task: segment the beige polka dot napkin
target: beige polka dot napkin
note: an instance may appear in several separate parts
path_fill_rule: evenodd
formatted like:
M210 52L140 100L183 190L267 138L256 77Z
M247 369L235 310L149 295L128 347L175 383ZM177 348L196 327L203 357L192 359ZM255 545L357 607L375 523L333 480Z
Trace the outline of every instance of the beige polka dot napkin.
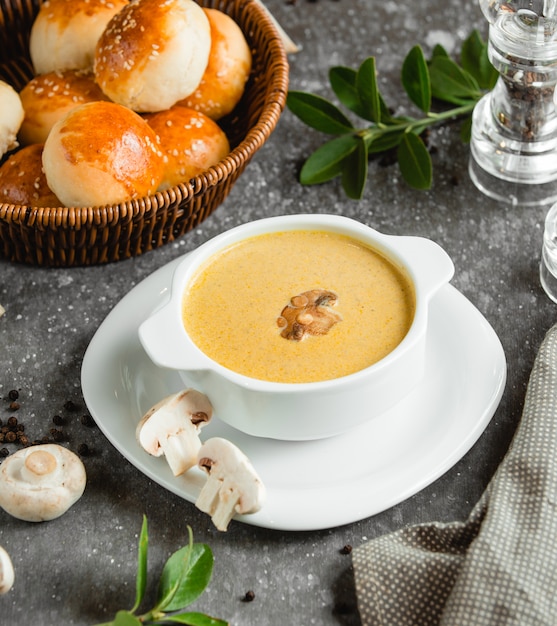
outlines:
M522 418L509 451L467 521L447 524L433 523L413 526L370 541L352 552L359 612L364 626L510 626L557 626L557 324L547 334L536 358L528 386Z

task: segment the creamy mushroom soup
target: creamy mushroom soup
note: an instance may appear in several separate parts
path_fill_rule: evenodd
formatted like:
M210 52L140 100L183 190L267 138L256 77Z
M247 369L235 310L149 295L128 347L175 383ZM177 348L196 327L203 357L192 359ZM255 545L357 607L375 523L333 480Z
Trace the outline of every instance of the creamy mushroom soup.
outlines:
M388 354L402 341L412 323L415 307L414 291L410 281L394 264L378 252L350 237L322 231L296 230L262 235L246 239L217 253L201 266L186 288L183 301L183 322L188 335L204 353L223 366L246 376L274 382L301 383L329 380L356 372L373 364Z

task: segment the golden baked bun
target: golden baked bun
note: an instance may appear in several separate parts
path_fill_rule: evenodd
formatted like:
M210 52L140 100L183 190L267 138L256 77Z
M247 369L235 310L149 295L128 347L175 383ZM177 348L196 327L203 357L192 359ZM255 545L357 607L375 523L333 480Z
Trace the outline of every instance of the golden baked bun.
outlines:
M207 65L211 42L209 22L202 8L193 0L133 0L113 18L100 38L95 56L94 69L96 81L107 96L112 100L139 112L153 112L167 109L193 92L198 85Z
M6 153L18 146L17 139L17 134L24 117L24 111L19 94L15 90L12 86L5 82L0 80L0 158Z
M171 187L179 183L187 181L221 160L230 152L230 146L226 135L218 124L200 112L177 105L167 110L145 115L145 119L158 136L165 160L165 170L161 184L160 189Z
M156 134L140 116L129 109L115 103L99 101L81 105L72 109L54 125L45 143L43 154L43 165L48 185L66 206L84 207L119 203L131 199L146 196L156 191L162 179L164 163Z
M44 143L53 125L71 109L83 103L107 99L103 92L95 83L92 73L82 70L68 70L63 72L51 72L34 77L20 92L20 96L25 113L24 119L19 132L18 139L22 145L28 145L36 143Z
M41 6L31 28L29 47L30 54L35 73L39 74L70 69L92 69L96 44L110 19L126 4L128 0L46 0Z
M216 121L231 112L239 102L244 92L245 86L250 74L252 63L251 51L240 28L231 17L219 10L205 8L204 10L209 20L211 31L211 48L207 67L199 85L196 90L179 104L198 110Z
M63 205L47 185L46 178L42 166L42 160L43 144L34 144L23 148L11 155L0 167L0 202L8 204L23 205L38 207L59 207Z

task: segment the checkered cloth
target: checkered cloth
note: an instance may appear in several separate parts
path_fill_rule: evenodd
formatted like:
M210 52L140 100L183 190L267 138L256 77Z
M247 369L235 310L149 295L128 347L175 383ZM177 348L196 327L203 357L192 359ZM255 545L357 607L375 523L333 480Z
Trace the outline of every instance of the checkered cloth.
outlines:
M352 552L359 612L364 626L548 626L557 624L557 324L546 335L535 361L528 387L521 421L508 452L467 521L447 524L433 523L414 526L369 541Z

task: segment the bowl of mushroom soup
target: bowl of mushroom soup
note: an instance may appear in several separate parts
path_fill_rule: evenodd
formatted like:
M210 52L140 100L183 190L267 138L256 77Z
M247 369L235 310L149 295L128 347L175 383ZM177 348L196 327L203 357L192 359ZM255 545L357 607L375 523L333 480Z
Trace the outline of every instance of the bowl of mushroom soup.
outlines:
M345 217L325 214L306 214L260 219L223 232L183 258L174 270L168 301L140 325L139 338L150 359L158 366L177 370L186 385L205 393L213 404L215 417L237 429L253 436L287 440L310 440L336 435L382 414L411 392L423 377L429 305L434 294L451 279L455 268L447 254L434 242L424 238L383 234L357 221Z

